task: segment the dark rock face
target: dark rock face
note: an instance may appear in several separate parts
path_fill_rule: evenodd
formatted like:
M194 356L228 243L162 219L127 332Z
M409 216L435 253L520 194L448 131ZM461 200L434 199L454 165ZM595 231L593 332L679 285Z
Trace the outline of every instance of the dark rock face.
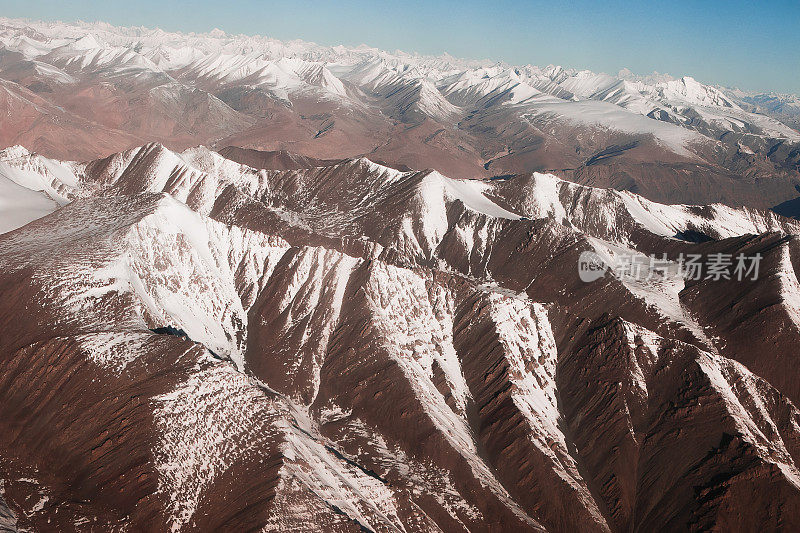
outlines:
M298 155L284 150L278 151L265 151L250 149L246 149L234 146L230 146L218 151L225 158L257 169L276 170L290 170L307 169L324 166L331 166L338 161L312 158Z
M70 167L26 152L8 163L7 172L30 171L69 201L49 214L0 237L0 529L64 530L471 531L792 530L800 526L800 393L792 366L800 340L799 226L793 221L750 208L663 206L629 193L582 186L539 173L498 180L455 180L432 171L399 171L360 158L285 169L255 169L202 149L176 155L157 143L95 161ZM586 250L611 260L623 254L663 254L673 266L680 254L761 254L757 280L630 279L614 271L591 283L580 280L577 263Z

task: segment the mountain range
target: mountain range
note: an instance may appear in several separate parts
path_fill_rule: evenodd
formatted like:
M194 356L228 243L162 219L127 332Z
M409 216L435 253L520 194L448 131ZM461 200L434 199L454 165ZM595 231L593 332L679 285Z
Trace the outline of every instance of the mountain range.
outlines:
M800 344L800 222L769 209L800 195L800 134L792 126L792 97L746 94L694 81L478 62L224 34L176 34L150 29L1 19L0 99L0 360L0 531L739 531L800 529L800 387L794 365ZM684 267L688 258L758 258L758 270L745 276L689 276ZM606 273L588 282L580 269L587 254L604 262ZM635 277L612 267L627 257L640 266Z
M793 96L757 94L705 85L689 77L675 79L659 75L638 77L625 70L614 76L550 66L544 68L386 52L368 47L321 46L301 41L282 42L259 36L169 33L158 29L116 27L100 23L50 23L0 19L0 109L7 118L0 136L0 146L23 145L46 156L61 159L88 160L156 141L178 152L197 145L284 151L322 159L365 157L399 168L432 168L454 177L485 177L532 172L551 172L576 183L626 190L666 203L716 203L769 209L799 196L800 134L797 130L798 100Z

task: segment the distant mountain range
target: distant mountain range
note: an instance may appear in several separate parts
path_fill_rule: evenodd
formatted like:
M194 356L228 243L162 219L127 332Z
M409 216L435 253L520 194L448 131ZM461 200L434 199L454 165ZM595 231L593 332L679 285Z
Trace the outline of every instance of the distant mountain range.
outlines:
M169 33L156 29L115 27L105 24L62 24L0 19L0 108L8 118L0 136L0 145L20 144L48 156L64 159L92 159L156 140L177 151L196 145L281 150L322 159L364 156L396 166L419 169L432 168L455 177L474 177L548 171L577 183L628 190L665 203L725 203L766 208L794 199L800 186L800 134L797 130L798 100L793 96L751 94L702 84L689 77L674 79L660 75L637 77L626 71L614 76L551 66L545 68L386 52L368 47L328 47L300 41L283 42L259 36L229 36L219 30L206 34Z

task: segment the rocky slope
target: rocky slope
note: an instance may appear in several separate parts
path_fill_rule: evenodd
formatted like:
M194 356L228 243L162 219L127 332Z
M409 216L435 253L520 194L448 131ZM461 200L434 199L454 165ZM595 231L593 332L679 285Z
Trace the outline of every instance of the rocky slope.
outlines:
M86 163L62 162L17 147L0 152L0 177L28 197L48 199L15 218L0 210L7 229L0 238L0 530L174 531L578 531L795 529L800 526L800 415L793 361L800 339L800 285L797 280L800 225L769 212L746 208L657 204L629 192L586 187L539 172L486 180L453 179L435 171L396 170L362 158L323 161L232 150L222 152L263 168L253 168L201 147L176 153L154 143ZM745 281L659 277L635 280L613 272L589 284L579 279L578 257L589 250L610 262L622 255L664 254L673 267L680 254L762 254L760 275Z

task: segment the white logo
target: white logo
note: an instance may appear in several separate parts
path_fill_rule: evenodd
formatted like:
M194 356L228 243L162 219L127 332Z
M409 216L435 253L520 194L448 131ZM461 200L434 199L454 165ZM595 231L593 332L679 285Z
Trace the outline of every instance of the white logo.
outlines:
M590 251L584 251L579 255L578 270L580 279L585 282L591 282L601 278L605 275L606 265L597 253Z

